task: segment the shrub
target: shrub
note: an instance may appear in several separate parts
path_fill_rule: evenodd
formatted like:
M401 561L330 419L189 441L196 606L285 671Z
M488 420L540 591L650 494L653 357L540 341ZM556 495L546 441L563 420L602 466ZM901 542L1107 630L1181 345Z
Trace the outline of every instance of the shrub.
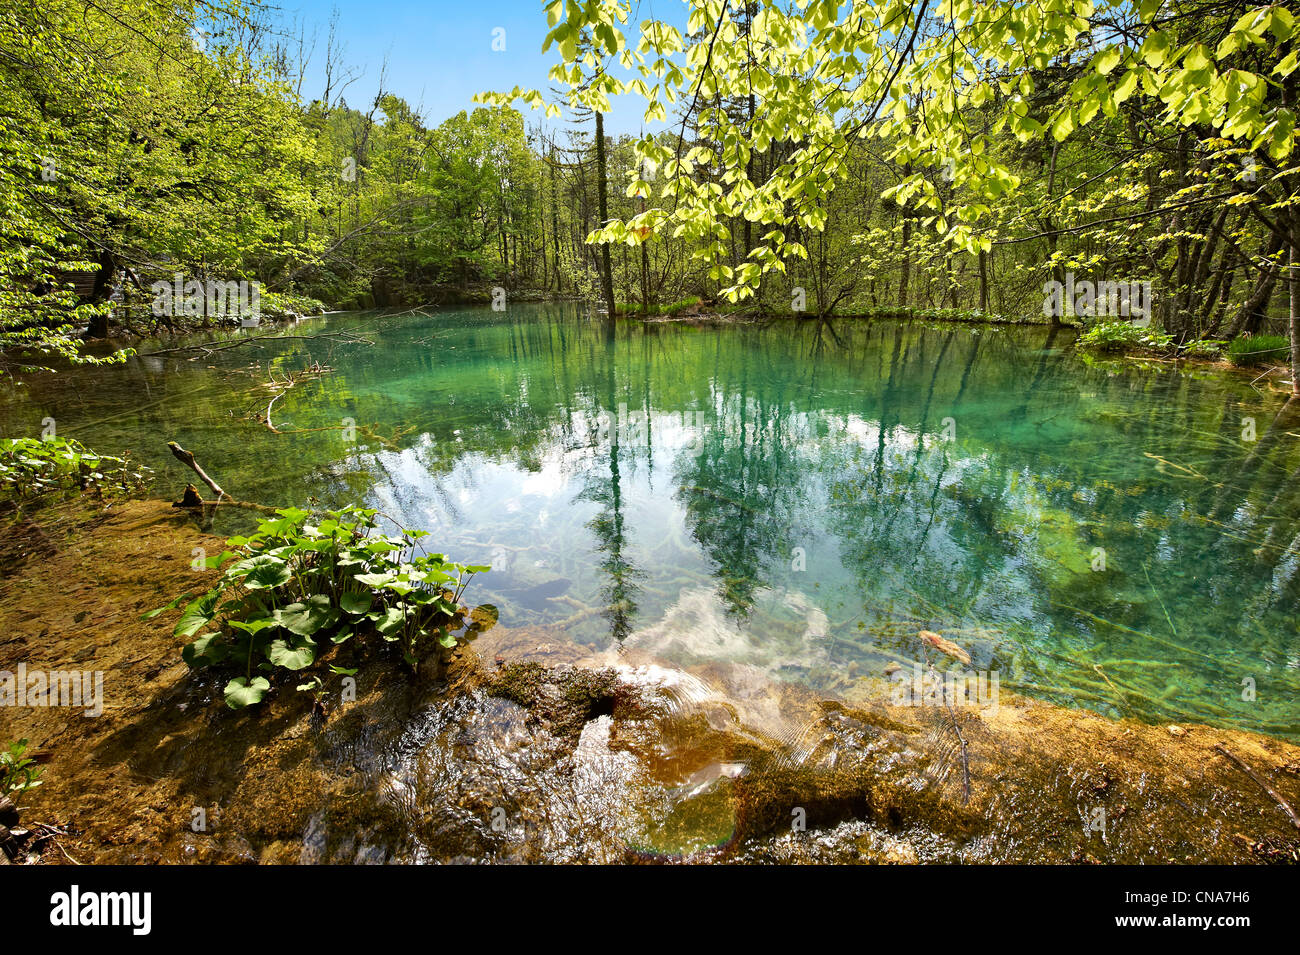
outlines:
M1173 336L1154 329L1144 328L1124 320L1104 320L1091 324L1081 335L1078 342L1081 346L1101 351L1119 352L1146 349L1163 351L1169 349L1173 343Z
M292 292L275 292L264 290L261 293L261 307L264 313L273 319L294 314L302 316L321 315L325 309L324 305L318 300L309 296Z
M696 296L670 303L657 303L647 306L643 303L635 302L617 303L616 308L616 314L657 316L662 315L673 315L679 312L702 304L702 300Z
M1233 340L1228 347L1228 358L1231 363L1240 366L1258 366L1286 362L1289 355L1289 341L1286 336L1274 335L1256 335L1249 337L1240 337Z
M430 639L449 649L457 643L452 631L463 611L458 602L472 575L490 568L452 563L442 554L416 553L425 531L402 530L396 537L377 533L377 511L352 507L326 513L318 523L309 523L310 512L295 508L277 509L275 518L262 521L253 535L231 537L223 554L204 560L207 567L227 566L215 587L187 604L173 632L191 640L181 655L190 667L238 665L244 674L228 680L224 699L234 710L260 701L271 688L265 673L310 671L297 689L321 694L325 676L319 664L325 644L339 645L355 637L378 637L381 641L398 645L406 662L415 668ZM145 616L145 620L190 599L189 593ZM329 674L350 674L356 672L329 665Z
M29 497L59 490L116 489L127 493L141 490L150 472L148 468L131 466L128 459L97 454L74 440L52 437L44 440L32 438L0 439L0 496Z

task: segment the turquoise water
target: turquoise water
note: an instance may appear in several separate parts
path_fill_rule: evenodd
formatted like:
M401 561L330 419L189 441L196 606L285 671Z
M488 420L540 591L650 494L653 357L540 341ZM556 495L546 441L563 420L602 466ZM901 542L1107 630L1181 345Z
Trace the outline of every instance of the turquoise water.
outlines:
M160 492L177 495L189 477L164 448L177 439L236 497L279 504L368 502L405 524L430 530L439 550L496 568L474 583L469 600L497 604L505 626L545 626L538 639L639 647L681 663L736 661L834 693L896 660L948 660L923 647L917 631L936 630L971 653L973 669L997 671L1002 686L1115 715L1238 726L1286 736L1300 736L1297 561L1300 557L1300 421L1279 414L1284 400L1231 373L1085 359L1065 331L885 323L776 322L767 327L620 326L613 338L571 306L514 306L503 315L480 309L399 315L342 315L303 323L286 334L350 333L369 340L266 341L189 360L173 355L137 358L118 368L33 378L7 394L0 415L4 434L39 434L46 416L66 435L111 454L126 450L159 471ZM316 361L328 370L287 390L267 386ZM270 415L279 435L254 418L279 391ZM216 528L234 533L238 514Z

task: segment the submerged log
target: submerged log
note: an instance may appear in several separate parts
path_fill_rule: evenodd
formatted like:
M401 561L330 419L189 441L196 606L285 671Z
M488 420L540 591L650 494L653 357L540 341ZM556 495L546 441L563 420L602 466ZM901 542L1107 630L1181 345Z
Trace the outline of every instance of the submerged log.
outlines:
M928 630L920 630L917 635L921 641L945 654L954 658L966 665L970 665L972 661L970 654L962 647L946 639L939 634Z

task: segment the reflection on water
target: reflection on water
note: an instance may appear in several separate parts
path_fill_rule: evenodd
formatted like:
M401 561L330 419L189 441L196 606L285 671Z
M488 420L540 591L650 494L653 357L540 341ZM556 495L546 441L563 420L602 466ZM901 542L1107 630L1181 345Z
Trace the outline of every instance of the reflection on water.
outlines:
M679 662L739 660L832 693L894 661L923 657L918 630L933 630L970 651L975 669L1000 671L1003 686L1115 714L1232 724L1279 734L1299 735L1300 643L1296 627L1300 417L1282 413L1282 399L1216 373L1087 362L1068 348L1068 333L1039 329L988 330L881 323L778 323L766 328L623 327L612 340L569 307L515 306L504 316L481 310L399 316L340 316L297 329L364 328L375 344L291 340L262 342L199 359L140 358L121 368L32 380L0 409L4 433L38 434L42 417L53 416L60 433L109 452L129 449L176 490L187 480L163 444L178 439L237 497L280 503L366 501L408 525L424 527L456 559L494 565L469 598L499 606L503 625L548 624L559 639L642 647ZM286 391L275 405L277 436L251 418L274 394L266 382L315 361L334 371Z

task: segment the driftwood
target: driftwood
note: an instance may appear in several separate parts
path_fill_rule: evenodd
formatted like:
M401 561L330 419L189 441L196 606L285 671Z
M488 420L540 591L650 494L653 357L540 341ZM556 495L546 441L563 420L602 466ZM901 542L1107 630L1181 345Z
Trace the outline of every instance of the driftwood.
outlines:
M1266 781L1261 777L1246 763L1226 748L1223 743L1215 744L1214 749L1227 757L1271 796L1278 805L1288 816L1294 828L1300 829L1300 817L1285 799Z
M204 471L197 463L193 453L181 448L177 442L171 440L167 446L175 457L194 471L199 478L217 495L218 503L222 498L227 496L223 489L208 475Z
M193 453L182 448L174 441L169 441L168 446L174 456L193 470L198 476L217 496L215 501L203 501L195 485L187 484L182 499L173 503L173 507L195 511L209 517L215 514L217 506L224 503L229 506L260 511L266 513L275 513L276 508L258 503L236 500L224 491L198 464ZM210 506L212 510L210 515L206 510Z

